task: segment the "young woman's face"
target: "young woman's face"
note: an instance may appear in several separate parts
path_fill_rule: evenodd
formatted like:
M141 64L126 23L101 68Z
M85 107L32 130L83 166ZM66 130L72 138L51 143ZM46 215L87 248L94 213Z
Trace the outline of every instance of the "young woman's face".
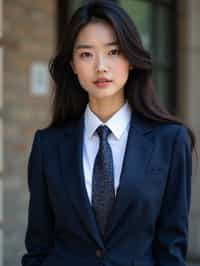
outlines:
M71 64L72 68L78 79L82 87L89 94L89 100L96 100L109 99L122 102L124 99L124 86L128 78L129 72L129 63L127 59L120 51L115 32L109 24L105 22L91 22L80 31L75 42Z

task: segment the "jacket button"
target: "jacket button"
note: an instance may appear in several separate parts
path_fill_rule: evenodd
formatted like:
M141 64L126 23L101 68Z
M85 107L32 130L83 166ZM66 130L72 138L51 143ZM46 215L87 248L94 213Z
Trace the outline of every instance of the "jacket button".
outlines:
M99 249L96 250L96 255L97 257L101 257L102 255L102 251Z

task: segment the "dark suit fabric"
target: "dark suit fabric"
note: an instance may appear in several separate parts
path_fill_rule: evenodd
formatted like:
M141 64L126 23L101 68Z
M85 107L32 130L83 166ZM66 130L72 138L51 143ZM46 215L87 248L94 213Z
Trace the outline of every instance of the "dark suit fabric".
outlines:
M82 161L83 130L84 126L83 117L76 122L67 124L61 128L47 128L36 131L28 163L28 185L30 192L27 232L25 241L27 252L22 258L22 266L156 266L186 266L185 261L188 239L188 216L190 205L192 163L191 162L191 151L187 129L183 125L171 124L159 124L146 121L138 115L133 114L130 127L119 187L104 241L99 232L87 194L84 181Z

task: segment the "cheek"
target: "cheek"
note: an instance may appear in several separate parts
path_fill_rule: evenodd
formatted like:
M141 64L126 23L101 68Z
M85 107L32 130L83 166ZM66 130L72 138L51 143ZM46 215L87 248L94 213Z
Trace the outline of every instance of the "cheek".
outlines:
M79 81L84 80L88 80L86 79L90 76L88 75L92 72L88 69L88 66L83 65L85 64L81 64L76 67L78 68L76 68Z
M122 81L120 82L124 82L128 79L129 71L129 65L125 63L118 64L118 67L115 68L115 73L118 78L120 78L118 79Z
M82 62L77 65L77 69L80 74L80 75L85 76L87 76L89 71L89 73L90 73L92 69L92 63L90 62Z
M79 66L79 68L77 68L77 77L82 88L87 91L88 86L89 82L91 82L92 79L91 74L92 71L87 67L89 66L85 67L87 66Z

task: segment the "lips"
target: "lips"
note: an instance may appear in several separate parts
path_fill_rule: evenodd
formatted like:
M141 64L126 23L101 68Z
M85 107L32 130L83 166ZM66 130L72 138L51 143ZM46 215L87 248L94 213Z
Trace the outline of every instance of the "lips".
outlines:
M110 82L112 81L106 78L100 78L95 81L93 82L96 84L101 83L105 83Z
M97 88L105 88L109 87L109 86L112 82L113 81L108 79L102 78L104 79L100 78L98 79L94 82L94 83Z

